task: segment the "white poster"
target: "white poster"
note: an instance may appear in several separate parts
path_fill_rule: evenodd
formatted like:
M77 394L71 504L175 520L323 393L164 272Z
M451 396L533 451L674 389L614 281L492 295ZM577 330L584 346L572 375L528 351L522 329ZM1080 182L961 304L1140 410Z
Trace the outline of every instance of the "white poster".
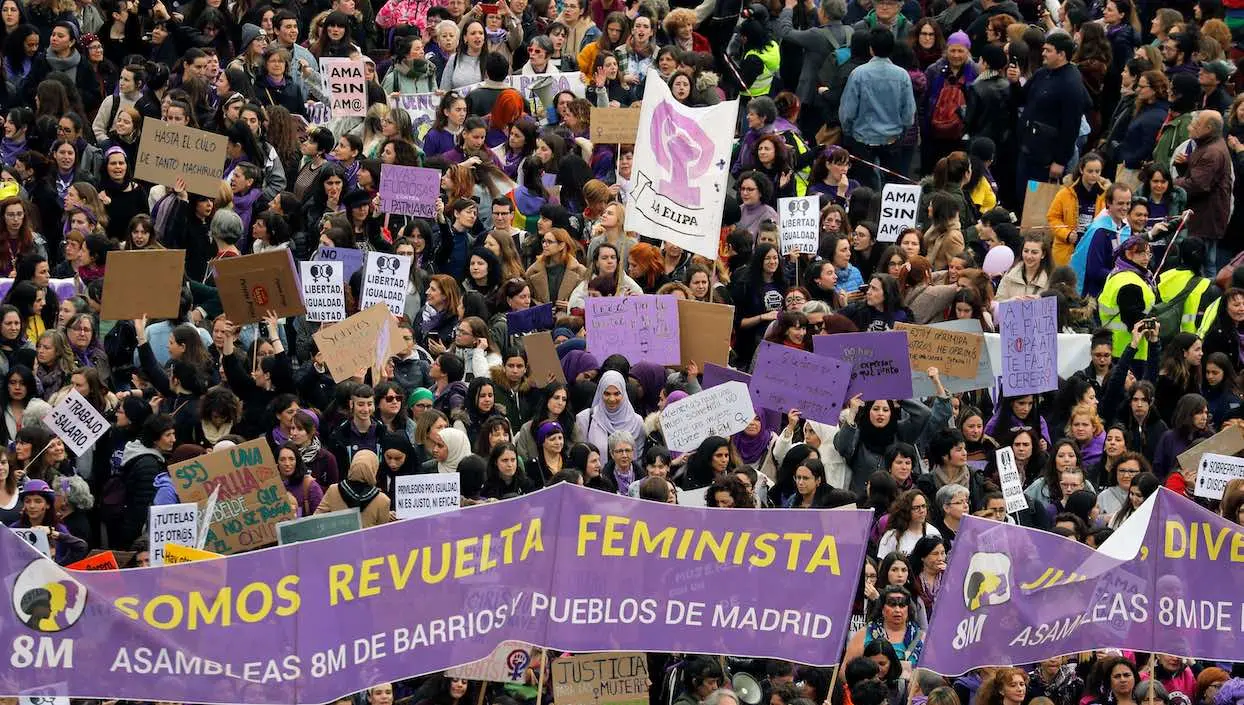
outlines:
M306 308L305 318L309 322L327 323L340 321L345 319L344 298L344 264L338 261L300 261L300 279L303 300Z
M459 508L461 503L461 485L460 474L456 472L399 476L395 477L395 511L399 519L407 519L433 515Z
M374 252L367 252L364 273L359 311L363 311L378 303L386 305L394 315L399 317L404 314L404 307L413 257Z
M1216 500L1221 500L1226 486L1231 480L1244 477L1244 458L1240 458L1212 453L1205 453L1201 458L1197 473L1194 494L1199 497Z
M48 534L42 531L34 529L14 528L11 531L37 551L46 556L51 557L50 548L50 543Z
M820 228L819 199L816 195L796 198L780 198L778 202L780 220L781 254L786 255L794 253L801 254L816 254L818 250Z
M743 430L755 416L754 406L746 384L739 381L729 381L686 397L666 406L661 413L661 426L668 449L687 452L694 451L704 440L711 436L728 437Z
M733 129L738 113L737 100L703 108L688 108L674 99L656 71L650 69L646 82L634 155L632 191L627 203L625 228L638 235L670 242L685 250L716 260L733 140Z
M367 90L363 60L353 60L346 58L322 58L320 61L321 75L330 98L330 113L333 119L345 117L365 117L367 109Z
M82 456L110 427L109 423L75 388L43 419L45 425L55 433L76 456Z
M877 242L895 242L905 229L915 226L920 198L920 184L901 184L889 183L884 186L882 195L881 214L878 225Z
M1007 514L1013 514L1028 508L1027 500L1023 493L1023 486L1012 448L1006 446L996 451L998 471L1006 504Z
M181 503L168 505L154 505L149 508L148 534L151 566L164 565L164 548L166 544L176 544L193 548L197 545L198 521L198 506L194 503Z

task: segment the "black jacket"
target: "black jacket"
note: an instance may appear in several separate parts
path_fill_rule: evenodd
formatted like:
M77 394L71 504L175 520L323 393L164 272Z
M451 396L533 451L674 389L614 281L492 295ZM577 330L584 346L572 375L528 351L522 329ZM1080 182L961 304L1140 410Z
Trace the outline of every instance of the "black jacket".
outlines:
M126 444L123 452L121 470L126 492L124 510L122 518L122 536L109 538L112 546L129 547L140 534L148 519L148 511L156 495L155 477L166 470L167 463L162 453L135 440Z
M91 66L83 54L77 68L74 73L74 82L84 106L91 108L98 106L102 99L100 85ZM23 85L23 98L26 104L33 106L35 102L35 95L38 85L54 70L49 62L45 53L41 53L35 57L28 75Z
M998 75L983 79L979 78L969 86L966 98L966 132L973 137L987 137L993 140L1001 153L1005 146L1010 145L1013 135L1015 108L1009 81L1003 76Z
M1033 163L1042 166L1054 163L1066 166L1071 158L1079 132L1081 118L1091 106L1091 100L1078 69L1074 64L1069 63L1056 69L1040 68L1026 85L1012 84L1012 91L1017 103L1025 106L1019 129L1018 139L1021 153Z
M988 42L986 35L986 29L990 20L994 17L1004 14L1009 15L1016 20L1022 20L1023 16L1017 4L1011 0L1004 0L987 9L983 9L968 26L966 32L970 37L972 44L971 50L973 55L979 56L981 51Z

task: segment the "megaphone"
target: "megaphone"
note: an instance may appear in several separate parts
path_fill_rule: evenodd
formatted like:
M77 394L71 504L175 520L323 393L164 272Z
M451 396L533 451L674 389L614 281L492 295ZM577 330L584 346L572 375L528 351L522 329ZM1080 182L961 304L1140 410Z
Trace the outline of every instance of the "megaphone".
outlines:
M761 686L754 677L746 673L740 672L733 675L731 679L731 687L738 696L740 701L745 705L757 705L761 702L763 695Z

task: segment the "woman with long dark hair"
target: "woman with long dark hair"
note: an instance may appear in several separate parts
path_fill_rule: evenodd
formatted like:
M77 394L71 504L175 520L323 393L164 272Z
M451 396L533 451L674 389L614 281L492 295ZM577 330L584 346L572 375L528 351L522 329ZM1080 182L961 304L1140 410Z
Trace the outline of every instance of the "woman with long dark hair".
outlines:
M765 243L757 246L753 251L750 263L745 271L740 272L733 282L732 297L735 303L734 329L735 333L734 347L738 360L749 367L767 326L776 319L782 307L787 286L778 249L770 244Z
M1162 436L1158 443L1153 459L1153 471L1159 480L1164 480L1178 465L1178 456L1200 440L1212 436L1214 432L1210 419L1208 405L1204 397L1199 394L1191 393L1183 396L1175 403L1171 418L1171 426Z

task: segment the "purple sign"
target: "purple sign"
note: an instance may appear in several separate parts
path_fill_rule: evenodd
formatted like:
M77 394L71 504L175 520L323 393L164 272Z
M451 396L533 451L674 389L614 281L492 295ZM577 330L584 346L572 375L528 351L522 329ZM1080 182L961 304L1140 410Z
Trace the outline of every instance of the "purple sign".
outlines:
M440 170L427 168L382 164L379 192L381 203L381 211L387 214L431 218L435 216L435 206L440 193Z
M610 354L621 354L633 363L647 361L663 365L679 366L681 361L679 322L676 298L671 295L638 295L621 297L596 297L585 299L585 312L588 350L601 357Z
M799 409L806 418L837 426L850 379L851 367L839 360L774 343L762 341L755 362L749 388L756 407L785 411L792 408Z
M1035 394L1058 389L1057 356L1057 335L1058 331L1057 304L1055 297L1043 297L1035 299L1012 299L998 304L998 318L1000 322L1001 364L1002 389L1005 396Z
M151 701L324 704L373 684L438 671L484 658L504 639L578 652L632 650L731 654L834 665L843 649L872 515L860 510L771 511L698 509L632 499L563 483L521 498L231 557L149 569L100 572L65 571L9 531L0 532L0 571L5 589L0 624L13 653L0 662L0 692L15 694L37 682L57 683L63 696Z
M1098 551L1056 534L967 516L957 537L926 636L921 666L949 676L987 665L1034 663L1057 655L1106 648L1165 653L1210 661L1240 661L1244 655L1240 586L1244 581L1244 529L1163 487L1141 506Z
M535 331L552 330L554 321L554 303L543 304L519 311L513 311L506 313L508 335L520 335Z
M733 368L720 366L713 363L705 363L702 373L701 387L705 389L711 388L728 381L739 381L750 385L751 375Z
M908 399L913 397L913 381L906 333L902 331L846 333L813 336L813 346L816 354L834 358L852 366L851 381L844 398L849 399L860 393L864 399Z
M363 268L366 254L363 250L351 248L340 248L320 246L312 257L312 261L335 261L343 263L343 282L348 283L352 275Z

